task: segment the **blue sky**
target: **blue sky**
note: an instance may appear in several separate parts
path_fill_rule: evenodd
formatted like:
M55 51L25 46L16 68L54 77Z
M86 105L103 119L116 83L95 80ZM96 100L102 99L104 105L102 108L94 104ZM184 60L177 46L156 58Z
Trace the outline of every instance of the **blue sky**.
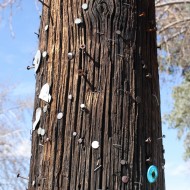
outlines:
M32 60L36 52L38 45L38 37L33 33L38 31L39 23L39 13L35 5L35 1L22 1L21 8L13 8L13 19L12 23L15 36L13 39L11 35L8 18L9 10L6 10L2 15L3 17L0 24L0 83L4 83L6 85L16 84L16 88L14 88L12 92L12 96L24 96L29 95L33 96L35 87L35 79L33 70L28 71L26 68L27 66L32 64ZM163 124L163 133L167 136L164 140L166 165L165 167L166 183L166 190L190 190L190 183L189 179L190 173L190 164L184 162L182 157L184 152L183 145L182 141L178 141L177 138L176 131L168 128L169 127L167 124ZM172 82L161 82L161 95L162 111L162 115L166 113L171 110L172 106L172 101L171 94L172 86L177 84L179 82L179 78L175 77L176 80L172 79ZM29 127L33 126L31 125L31 118L28 122ZM19 148L22 150L22 147Z

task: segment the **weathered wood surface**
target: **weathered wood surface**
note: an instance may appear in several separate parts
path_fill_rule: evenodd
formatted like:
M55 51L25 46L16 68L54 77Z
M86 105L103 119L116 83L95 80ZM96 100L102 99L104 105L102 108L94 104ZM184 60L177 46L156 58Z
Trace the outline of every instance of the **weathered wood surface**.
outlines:
M156 32L148 29L155 29L155 13L154 2L145 0L138 1L128 0L89 0L89 9L84 11L81 7L85 0L44 0L47 6L43 6L40 29L39 50L48 52L48 59L42 59L41 64L36 76L36 85L35 108L42 107L46 104L37 97L44 83L50 83L52 99L47 113L43 113L38 126L46 130L46 135L41 139L35 130L32 135L32 153L30 171L29 190L35 189L42 190L95 190L99 189L106 190L138 190L157 189L164 190L164 172L162 168L163 159L162 146L162 140L156 140L162 136L160 114L160 105L157 54L156 45ZM152 164L156 165L159 170L159 176L157 182L153 184L149 184L146 177L147 168ZM100 148L96 150L92 149L91 144L95 139L100 142ZM76 18L83 18L83 24L77 26L74 22ZM126 185L121 181L122 176L129 176L129 181ZM68 52L75 52L75 58L68 61ZM56 115L62 111L64 115L61 120L57 120ZM83 102L86 106L87 110L83 111L79 107ZM149 144L144 142L149 136L153 141ZM126 160L128 165L122 166L120 160ZM87 45L85 50L79 49L83 44ZM45 32L44 27L49 24L49 30ZM72 101L67 98L70 93L73 97ZM78 143L79 138L83 138L83 144ZM47 137L51 139L49 143L44 142ZM80 76L79 70L84 71L84 75ZM98 165L103 166L94 172ZM121 31L121 35L116 34L117 30ZM77 132L77 136L73 137L73 132ZM145 162L151 156L151 162ZM33 180L37 184L32 186ZM139 16L144 12L145 16ZM150 72L152 78L148 77ZM39 143L45 145L40 147ZM115 147L113 144L121 145Z

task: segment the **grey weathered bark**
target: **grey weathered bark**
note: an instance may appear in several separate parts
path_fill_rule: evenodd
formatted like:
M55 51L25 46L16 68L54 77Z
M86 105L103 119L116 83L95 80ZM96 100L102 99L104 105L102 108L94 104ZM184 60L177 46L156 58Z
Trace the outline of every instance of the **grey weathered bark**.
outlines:
M132 190L137 189L146 190L151 188L164 190L163 153L162 140L156 139L162 136L160 113L160 103L156 40L155 17L155 5L153 1L146 1L98 0L89 0L87 10L82 9L83 0L45 0L41 21L39 50L48 52L48 59L43 59L36 76L36 89L35 108L44 107L45 103L37 97L44 83L50 83L52 99L48 112L42 114L38 127L44 128L46 132L45 137L40 137L35 130L32 135L32 152L29 181L29 189L65 189L69 190L78 189L88 190L105 189L115 190L122 189ZM155 184L149 184L146 177L147 169L152 164L157 165L159 172L159 176ZM101 144L97 150L92 148L91 143L96 140ZM67 52L75 52L75 57L69 61ZM80 18L84 21L80 25L75 24L75 18ZM56 116L60 112L64 112L63 118L59 121ZM128 183L122 183L122 176L128 176ZM151 139L151 143L144 142L149 136ZM49 30L45 32L44 27L49 24ZM81 104L85 104L86 109L80 109ZM73 97L72 101L67 97L70 93ZM127 164L122 165L120 160L125 160ZM47 137L52 140L45 143ZM151 162L145 161L151 156ZM73 132L77 132L77 136L73 136ZM82 139L82 144L77 140ZM35 180L36 185L32 184Z

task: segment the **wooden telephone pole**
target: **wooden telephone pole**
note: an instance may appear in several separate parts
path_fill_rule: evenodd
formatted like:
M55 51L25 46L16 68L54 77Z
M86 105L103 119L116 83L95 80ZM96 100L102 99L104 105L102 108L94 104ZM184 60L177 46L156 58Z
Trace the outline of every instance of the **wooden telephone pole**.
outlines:
M40 1L43 6L39 37L39 49L34 60L36 75L36 83L35 106L33 121L32 146L32 151L29 180L29 190L35 189L42 190L107 190L132 190L165 189L163 164L164 166L160 110L160 99L157 54L156 39L155 8L154 1L146 0L91 0L87 1L81 0L46 0Z

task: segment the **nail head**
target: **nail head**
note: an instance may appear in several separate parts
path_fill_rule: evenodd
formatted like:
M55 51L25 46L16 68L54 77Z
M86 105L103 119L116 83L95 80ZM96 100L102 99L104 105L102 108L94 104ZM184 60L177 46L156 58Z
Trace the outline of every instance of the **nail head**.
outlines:
M73 100L71 99L73 98L71 94L69 94L68 97L69 100Z
M98 141L93 141L91 146L92 146L93 149L98 149L99 147L100 146Z
M128 183L129 179L129 177L127 176L122 176L122 182L124 183Z
M44 29L46 30L44 31L47 31L49 27L49 25L46 25Z
M82 4L82 8L83 10L87 10L88 9L88 5L89 4L86 3Z
M79 25L80 24L82 23L82 19L78 18L75 19L75 24Z
M58 120L62 119L63 115L63 113L61 112L57 114L57 118Z

